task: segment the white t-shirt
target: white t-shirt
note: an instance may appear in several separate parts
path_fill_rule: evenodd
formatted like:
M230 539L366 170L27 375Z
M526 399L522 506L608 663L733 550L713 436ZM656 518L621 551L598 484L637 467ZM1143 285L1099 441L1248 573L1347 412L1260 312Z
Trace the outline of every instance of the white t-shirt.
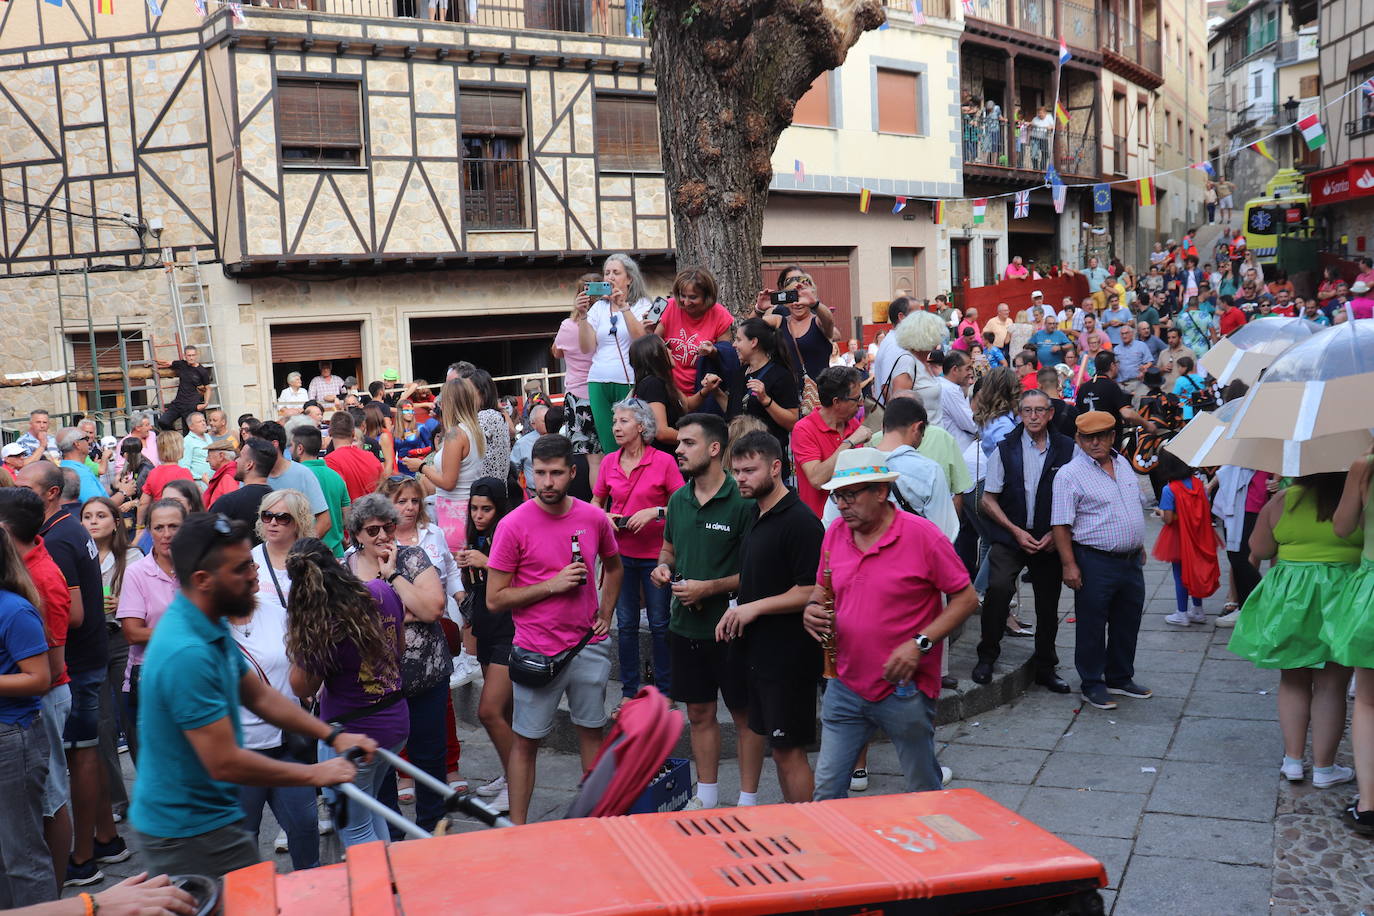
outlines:
M622 315L612 313L609 301L601 298L589 308L587 321L595 331L597 344L587 378L589 382L631 384L635 383L633 372L629 367L630 332ZM631 310L641 322L652 306L652 301L645 297L632 304Z
M445 615L461 626L464 622L454 596L463 592L461 571L447 545L444 534L436 525L416 526L419 536L415 545L423 549L438 573L444 585L445 599Z
M294 701L289 681L290 664L285 648L287 615L278 598L267 569L264 548L261 544L253 549L253 556L259 567L259 603L246 625L230 624L230 631L251 672L265 679L270 686ZM243 747L254 750L262 750L281 746L282 730L263 720L246 707L240 707L240 717L243 733ZM284 594L289 595L289 580L283 570L276 573Z
M308 390L303 387L293 390L289 386L281 391L278 400L278 408L292 408L301 409L311 399Z

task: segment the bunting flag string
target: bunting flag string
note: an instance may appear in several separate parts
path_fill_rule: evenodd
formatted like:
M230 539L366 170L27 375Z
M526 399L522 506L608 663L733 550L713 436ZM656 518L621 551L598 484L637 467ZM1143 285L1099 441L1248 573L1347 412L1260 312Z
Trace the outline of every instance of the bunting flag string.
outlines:
M1026 218L1029 216L1030 196L1030 190L1017 192L1015 199L1013 218L1018 219Z
M1152 206L1156 204L1156 186L1155 179L1147 177L1138 180L1138 188L1139 204L1141 207Z
M1316 114L1297 120L1297 128L1301 134L1309 150L1316 150L1327 143L1327 137L1320 120Z
M859 203L858 207L860 212L867 213L869 210L871 198L871 191L866 188L862 188L859 197Z
M941 225L944 223L946 202L942 199L933 201L932 214L934 224Z
M1053 184L1051 190L1053 203L1056 214L1061 214L1064 212L1067 196L1067 188L1061 181Z
M985 219L988 198L973 199L973 223L978 224L984 223Z
M801 184L805 178L805 171L803 162L799 159L794 159L794 165L793 172L796 183ZM203 6L204 0L197 0L197 3Z
M103 15L114 15L114 9L113 0L98 0L97 5L97 13Z
M1248 145L1248 148L1270 162L1276 162L1273 156L1269 151L1266 143L1264 139L1260 139Z
M918 26L927 24L927 18L924 13L922 0L914 0L912 16L914 24Z
M908 198L904 196L897 196L892 210L893 215L901 212L906 206Z
M1112 210L1111 191L1108 183L1098 183L1092 186L1093 206L1094 212L1099 213L1109 212Z

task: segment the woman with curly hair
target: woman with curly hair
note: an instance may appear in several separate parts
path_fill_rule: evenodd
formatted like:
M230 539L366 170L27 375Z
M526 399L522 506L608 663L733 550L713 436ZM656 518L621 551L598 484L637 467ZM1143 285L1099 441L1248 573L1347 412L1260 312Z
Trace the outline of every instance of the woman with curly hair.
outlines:
M321 718L365 734L395 753L404 747L410 726L408 706L402 701L401 658L405 609L395 589L380 577L363 583L336 559L331 549L314 537L297 541L288 555L286 569L292 584L288 595L286 645L291 662L290 684L297 697L319 696ZM338 830L346 847L389 837L386 821L377 815L355 810L348 825ZM378 757L369 762L358 761L355 785L376 798L392 769ZM321 761L338 756L333 748L321 742L317 752ZM325 789L332 802L334 790Z

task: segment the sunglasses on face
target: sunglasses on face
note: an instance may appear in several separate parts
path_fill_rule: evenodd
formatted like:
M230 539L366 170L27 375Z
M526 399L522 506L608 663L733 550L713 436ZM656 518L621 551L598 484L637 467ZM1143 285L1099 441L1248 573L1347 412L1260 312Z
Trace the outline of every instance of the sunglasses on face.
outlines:
M385 523L381 523L366 525L361 529L363 534L370 538L374 538L383 532L389 536L394 533L397 526L395 522L389 522Z
M808 275L803 274L801 275L795 275L788 278L784 281L784 287L789 288L799 285L808 285L815 286L814 281L812 277Z
M294 520L291 514L283 512L278 513L264 510L259 513L260 520L265 524L276 522L283 525L289 524Z

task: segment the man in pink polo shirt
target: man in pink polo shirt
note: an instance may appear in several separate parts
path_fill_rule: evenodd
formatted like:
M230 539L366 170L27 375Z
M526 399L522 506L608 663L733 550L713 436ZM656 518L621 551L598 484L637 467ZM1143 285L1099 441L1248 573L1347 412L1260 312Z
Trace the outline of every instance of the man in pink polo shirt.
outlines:
M822 703L822 733L816 771L814 801L846 797L854 764L876 728L884 730L895 746L908 792L942 789L941 771L935 755L933 716L940 687L942 640L977 610L977 597L965 568L939 527L888 502L890 488L899 475L888 468L884 453L868 447L842 452L831 480L825 486L841 511L841 519L832 524L824 536L815 592L804 612L804 624L818 641L833 630L838 676L828 683ZM826 572L833 595L834 612L827 610ZM941 595L950 596L942 608Z
M624 573L613 526L606 512L568 495L574 474L572 442L561 434L542 435L532 447L535 498L520 505L500 522L488 563L487 605L492 613L512 613L515 627L513 646L551 657L581 646L553 681L539 688L513 683L513 729L515 736L507 769L512 821L525 824L534 786L536 756L542 739L552 731L559 701L567 693L570 717L577 730L583 768L589 769L599 749L606 719L605 694L611 671L607 634ZM603 574L598 597L595 561L600 558Z
M821 371L815 380L821 406L797 422L792 431L790 441L797 472L798 496L819 518L823 516L826 496L820 488L831 478L837 457L847 449L855 448L867 442L872 433L861 426L856 416L861 405L863 373L853 367L835 366Z

